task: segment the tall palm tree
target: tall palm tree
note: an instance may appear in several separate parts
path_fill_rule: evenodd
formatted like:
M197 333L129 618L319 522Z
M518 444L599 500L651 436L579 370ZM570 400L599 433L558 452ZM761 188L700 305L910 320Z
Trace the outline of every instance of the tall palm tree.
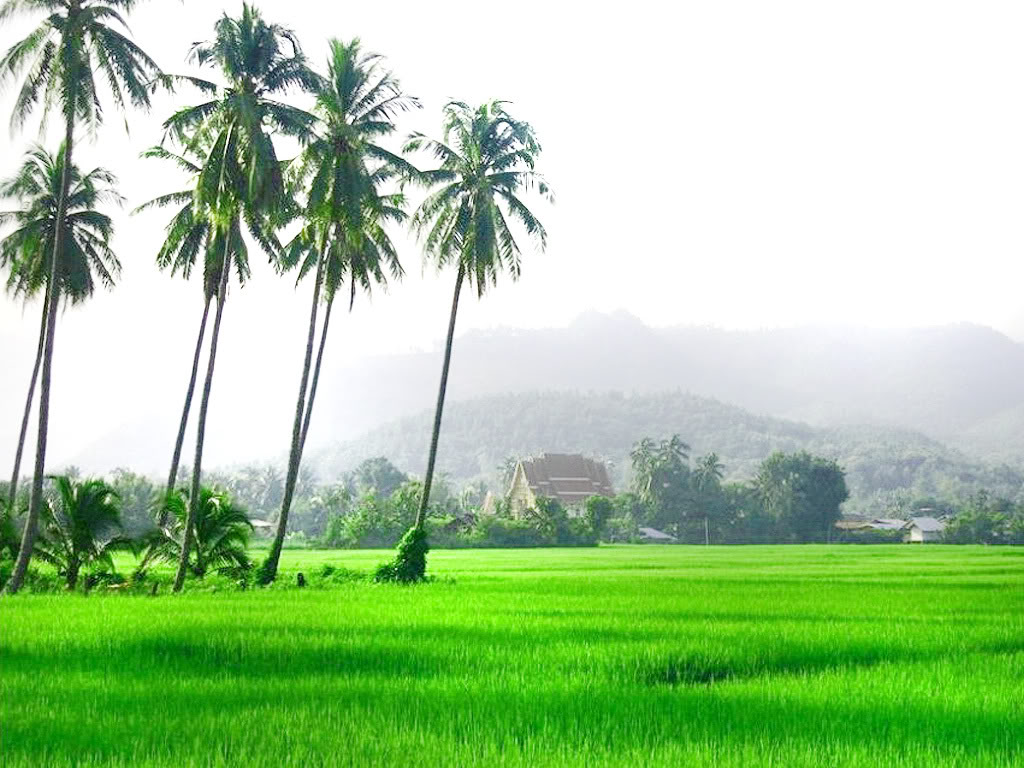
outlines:
M116 490L104 481L98 479L75 481L65 476L54 476L54 499L43 507L45 520L35 552L41 560L56 567L58 574L65 578L66 589L75 589L81 568L96 565L107 571L113 570L112 553L118 549L128 548L130 543L122 534L121 521L121 500Z
M312 115L277 99L293 87L313 91L319 82L310 70L295 35L285 27L266 23L255 8L245 3L239 19L223 15L216 24L214 40L194 45L188 58L199 66L217 68L226 84L222 86L196 78L186 79L214 98L202 104L178 111L164 123L166 134L184 145L187 153L208 146L207 159L197 175L195 207L211 221L227 255L232 250L233 224L240 216L252 236L273 259L281 248L271 233L273 224L281 217L287 204L282 168L271 137L274 133L307 140L314 120ZM197 423L197 439L193 465L188 520L173 590L181 590L188 568L189 549L199 503L205 428L221 322L230 272L230 259L223 258L218 282L217 301L206 374Z
M704 513L705 545L710 545L709 514L709 508L708 495L720 493L720 485L724 472L724 467L717 453L713 452L697 459L696 466L693 473L694 484Z
M44 121L52 106L58 105L64 119L64 175L56 209L56 234L53 240L50 274L57 274L62 245L61 235L68 202L76 125L83 123L93 129L103 118L97 76L105 85L116 106L123 111L128 101L137 107L148 108L150 100L147 84L160 71L153 60L117 28L127 28L120 11L130 11L138 0L6 0L0 8L0 25L19 14L41 14L46 16L29 35L13 45L0 60L0 85L26 73L14 104L11 127L20 127L37 107L43 106ZM9 595L20 589L32 552L43 495L55 326L60 291L55 284L48 293L44 349L40 378L39 424L30 504L21 549L6 590Z
M386 284L388 272L396 280L403 274L397 253L385 230L385 224L405 221L402 195L382 195L378 188L391 178L408 175L413 169L405 160L379 145L379 140L396 132L395 115L419 105L415 99L403 94L398 81L390 72L381 70L382 57L362 52L358 38L346 43L331 39L327 75L317 93L315 115L319 118L316 131L296 164L296 183L309 188L302 216L304 227L288 248L288 263L300 265L300 278L316 267L309 327L292 432L284 495L272 546L259 576L267 584L275 578L313 407L333 299L344 280L349 283L350 311L358 285L370 293L373 283ZM326 289L326 314L311 388L309 381L322 287Z
M420 174L427 184L440 187L428 195L413 216L413 227L423 239L425 252L440 268L454 264L456 275L440 383L422 496L413 528L422 532L433 479L460 293L465 280L475 287L479 298L504 270L515 280L519 277L521 251L509 224L517 222L542 250L546 249L547 232L520 196L533 190L546 200L552 197L546 181L534 171L541 148L530 124L513 118L505 109L505 102L494 101L472 109L466 103L452 101L444 107L443 141L432 140L421 134L413 134L405 146L407 152L427 150L441 163L438 168Z
M185 189L160 196L137 208L136 213L150 209L172 206L178 208L165 229L166 237L157 255L157 264L160 269L169 268L172 276L179 273L186 279L190 278L197 259L202 256L204 301L190 375L171 462L165 492L169 493L174 490L197 378L210 306L217 293L224 255L224 242L212 219L196 206L196 188L202 165L207 159L197 147L192 149L198 154L193 161L181 154L174 153L163 147L154 147L143 153L143 157L170 160L191 176L191 185ZM242 286L250 275L247 250L241 232L241 223L237 216L231 225L229 269L234 269ZM158 522L162 525L165 521L161 518Z
M0 242L0 266L9 269L7 289L10 294L28 301L41 291L48 296L57 204L63 178L63 148L54 156L38 145L28 151L18 172L0 184L0 198L15 200L21 205L17 210L0 211L0 226L13 226L14 230ZM113 230L112 220L94 207L105 202L119 204L123 201L113 188L116 178L101 167L84 174L72 167L67 211L61 235L62 250L58 267L59 293L65 303L78 304L92 296L97 281L110 289L120 271L120 263L109 246ZM37 350L21 425L8 494L9 507L14 510L21 463L36 383L43 355L48 302L44 300Z

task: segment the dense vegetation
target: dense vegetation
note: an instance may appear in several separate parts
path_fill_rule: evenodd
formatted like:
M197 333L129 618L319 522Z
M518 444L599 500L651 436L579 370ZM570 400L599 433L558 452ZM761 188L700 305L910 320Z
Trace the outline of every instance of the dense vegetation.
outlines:
M4 724L4 766L74 765L143 768L160 765L349 766L408 762L468 766L747 766L756 765L926 768L1009 768L1022 762L1020 680L1024 670L1024 558L999 547L616 547L598 549L434 552L430 568L442 579L428 588L395 589L333 578L374 567L384 552L283 552L279 582L267 590L188 592L170 605L163 598L34 596L4 604L4 630L0 637L0 719ZM311 578L305 590L293 587L299 570Z
M626 395L620 393L536 392L487 397L452 403L446 415L445 449L439 467L457 484L482 481L496 491L502 487L502 467L507 458L534 455L544 451L579 452L607 460L617 489L626 489L630 482L629 451L642 436L664 437L677 432L691 445L695 454L714 452L719 456L727 482L753 479L761 462L774 451L793 452L803 450L835 460L845 470L851 498L843 507L846 514L903 516L926 502L956 504L981 489L1017 502L1024 501L1024 471L1012 467L983 464L918 433L894 428L858 426L822 428L753 414L737 407L682 392ZM369 456L386 456L405 471L418 472L426 449L427 412L372 431L358 440L332 447L310 457L312 464L323 478L338 477Z

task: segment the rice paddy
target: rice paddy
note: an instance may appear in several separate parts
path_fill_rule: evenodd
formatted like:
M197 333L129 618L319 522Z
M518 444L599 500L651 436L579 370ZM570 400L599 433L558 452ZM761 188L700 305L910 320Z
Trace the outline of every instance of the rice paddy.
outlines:
M1015 766L1024 762L1024 551L1001 548L925 546L655 547L612 546L595 549L437 551L429 561L437 582L410 588L313 579L305 590L294 587L296 571L315 574L325 565L368 571L390 553L286 551L280 585L268 590L193 591L180 596L24 595L0 601L0 763L4 766L534 766Z

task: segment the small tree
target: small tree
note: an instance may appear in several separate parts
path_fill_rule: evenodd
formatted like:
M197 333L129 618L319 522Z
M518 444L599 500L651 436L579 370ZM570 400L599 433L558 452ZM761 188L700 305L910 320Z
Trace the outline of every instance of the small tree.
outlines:
M102 571L114 571L112 552L118 549L130 549L131 543L121 532L121 498L112 486L99 479L75 481L66 476L54 476L52 480L53 492L43 508L43 524L35 546L35 556L56 568L59 575L64 578L67 589L72 590L76 587L82 568L96 568Z
M247 570L251 565L247 552L252 526L243 508L234 504L229 494L225 491L203 486L196 510L195 523L188 555L188 571L200 579L212 570L224 571ZM189 514L188 496L184 490L176 490L165 495L163 516L170 521L150 538L146 560L160 559L170 563L179 563Z
M585 518L594 535L601 539L608 521L613 517L615 510L615 506L611 499L601 496L592 496L587 499L585 503Z

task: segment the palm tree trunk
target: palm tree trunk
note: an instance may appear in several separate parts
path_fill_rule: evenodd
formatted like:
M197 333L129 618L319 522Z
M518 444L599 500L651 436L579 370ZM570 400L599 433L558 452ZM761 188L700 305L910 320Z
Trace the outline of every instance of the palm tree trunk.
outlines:
M173 491L175 486L186 429L198 373L203 340L212 296L207 296L205 300L201 323L196 344L191 375L187 390L167 483L166 493ZM162 528L166 523L166 510L161 509L159 524Z
M197 516L200 499L201 473L206 421L215 366L215 362L220 329L231 268L230 247L232 225L229 224L225 239L222 269L217 295L217 306L212 333L206 374L198 419L196 448L192 470L191 487L188 510L178 566L172 592L180 592L184 584L187 572L193 530Z
M305 355L295 413L288 466L281 508L274 539L268 555L261 569L260 582L266 585L275 579L286 530L290 509L298 474L302 451L303 421L306 414L306 394L309 384L309 379L316 333L316 326L325 256L320 255L315 281Z
M30 419L31 409L45 344L49 299L49 281L44 296L44 301L35 361L32 373L17 445L15 460L9 487L9 510L13 517L22 457Z
M460 263L457 277L452 304L437 404L425 478L422 499L415 519L414 528L422 528L429 500L434 472L448 378L459 299L464 273L463 267Z
M16 563L5 590L7 594L15 594L22 586L35 543L42 500L48 430L49 410L56 317L59 303L59 278L58 273L71 176L74 132L73 112L69 106L66 118L65 140L61 187L54 224L54 245L49 274L50 287L48 299L45 338L41 374L37 440L35 462L28 514Z
M325 345L334 298L332 294L327 300L319 347L311 384L302 431L300 447L300 456L303 452L310 424L322 363Z

